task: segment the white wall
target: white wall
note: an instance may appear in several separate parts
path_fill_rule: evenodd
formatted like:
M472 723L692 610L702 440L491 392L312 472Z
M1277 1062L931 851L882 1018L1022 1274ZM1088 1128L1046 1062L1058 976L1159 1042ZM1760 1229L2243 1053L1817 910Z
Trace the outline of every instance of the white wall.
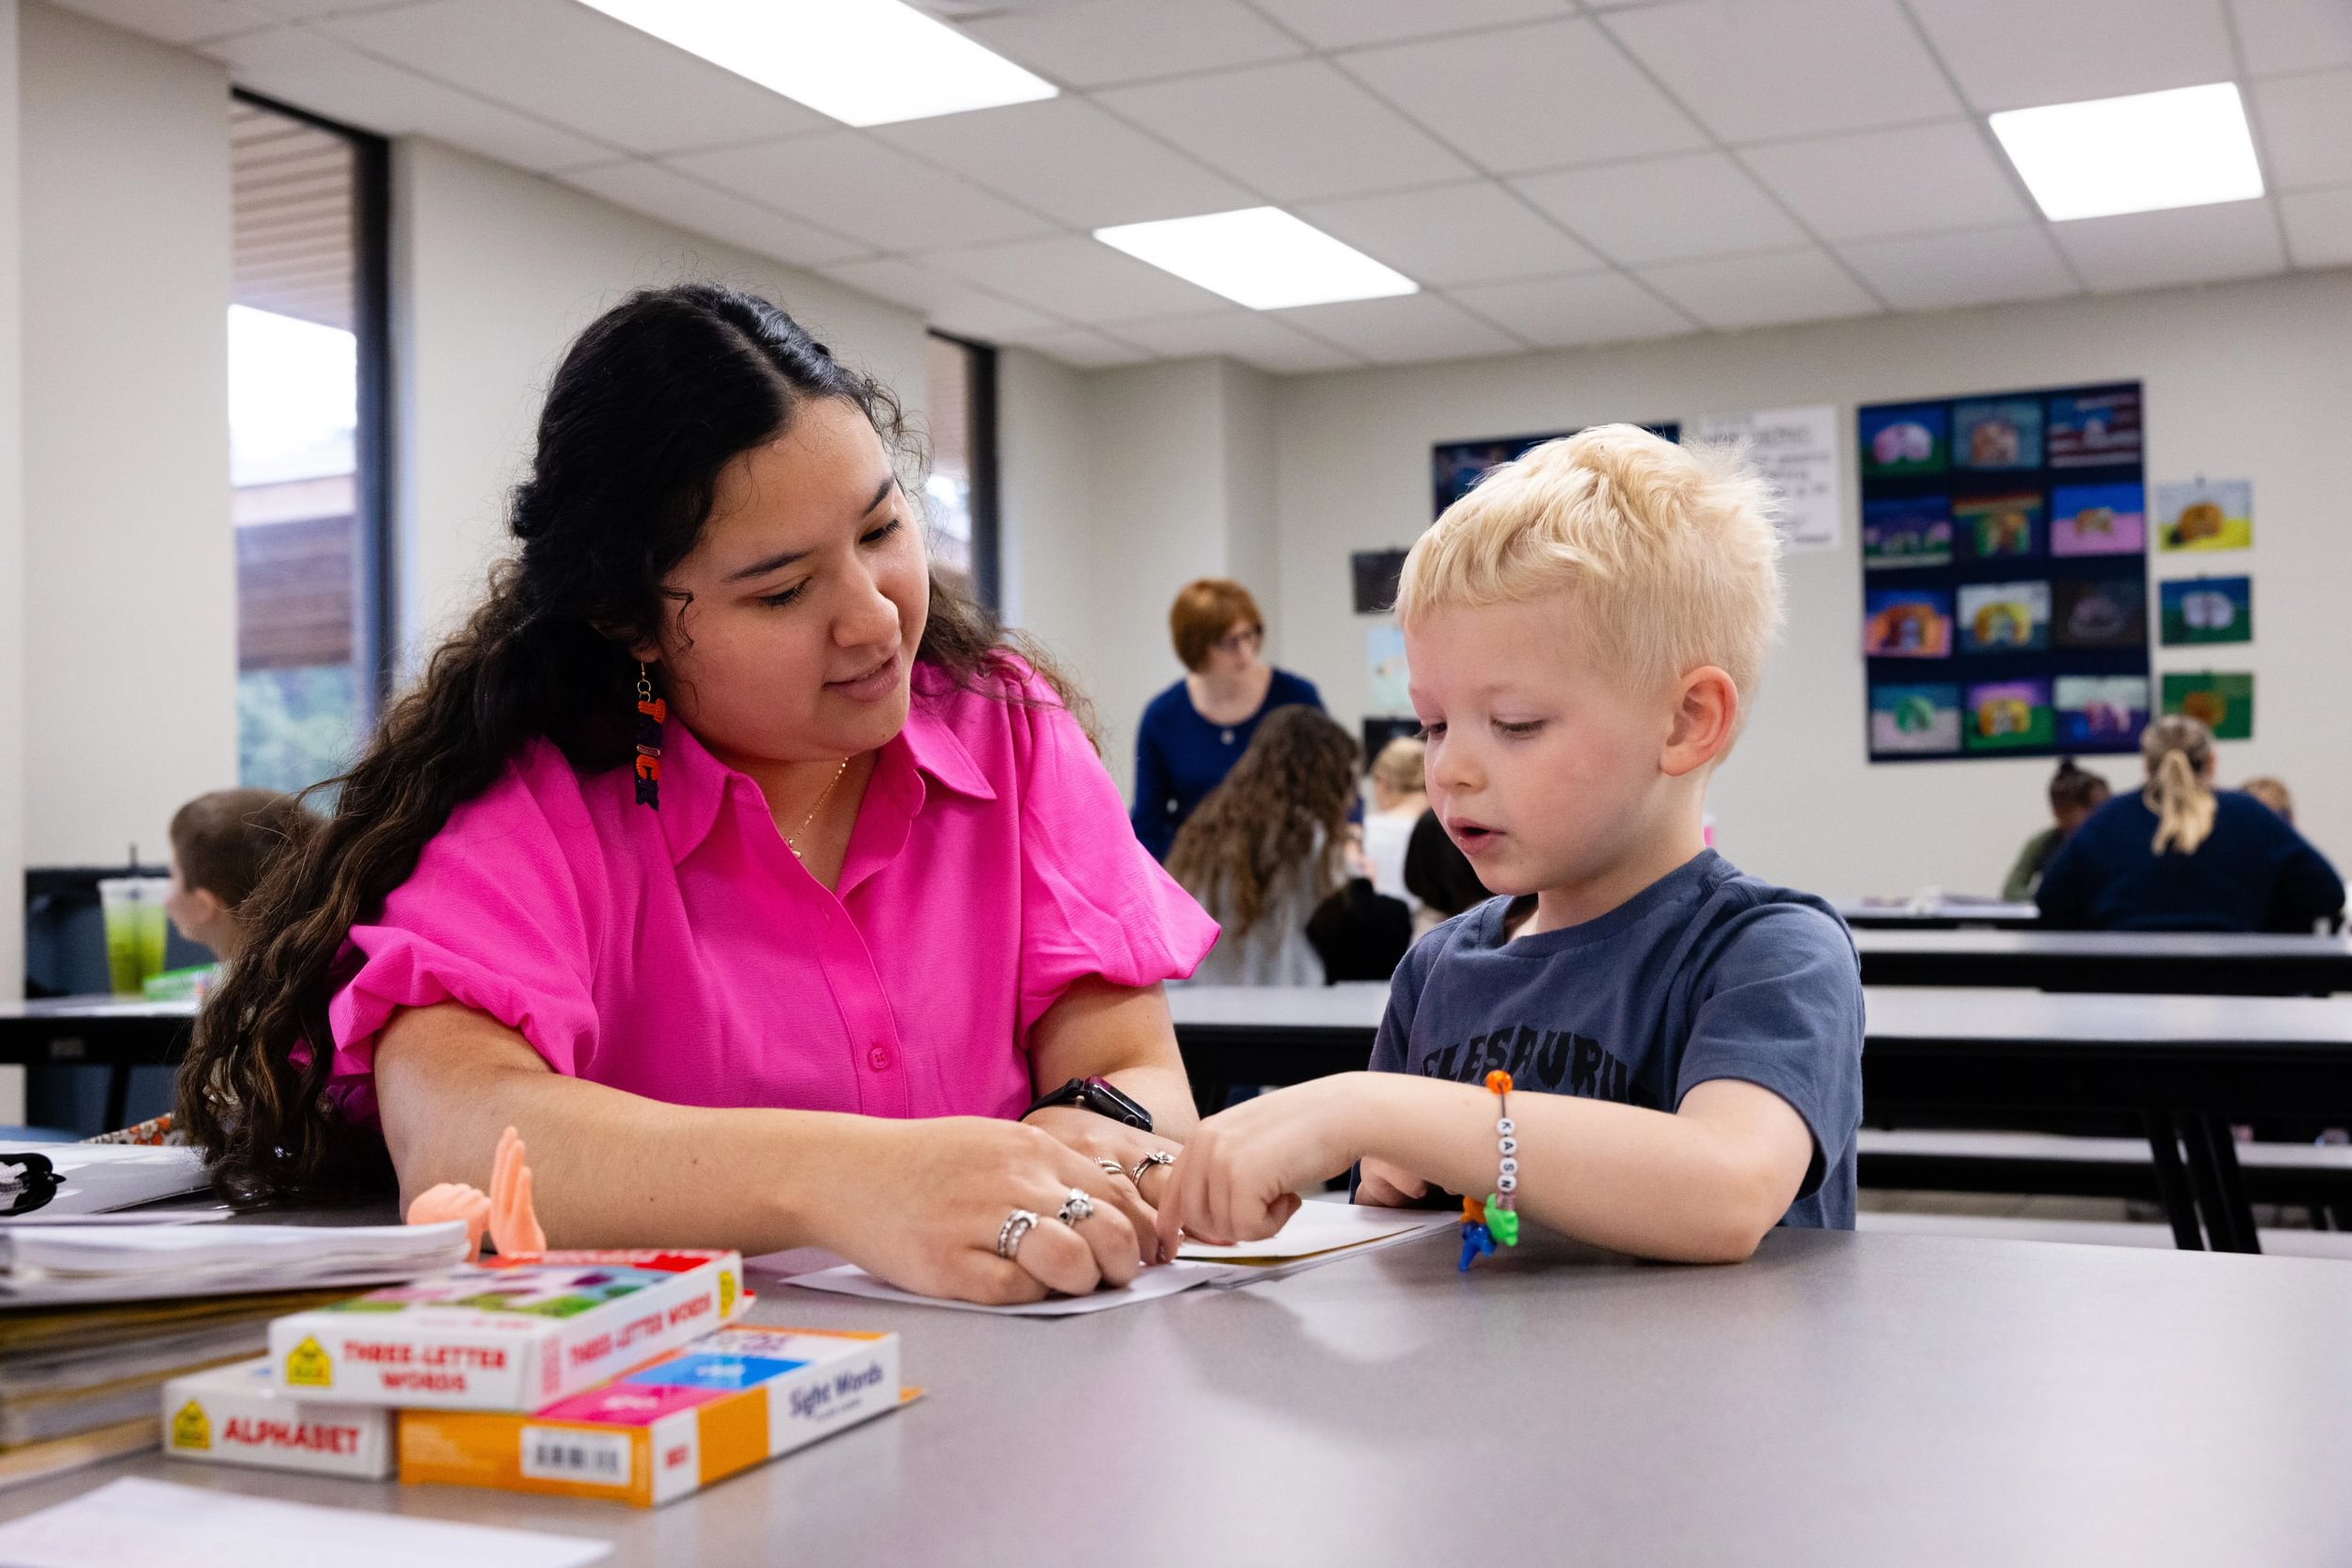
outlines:
M24 734L24 678L25 671L21 351L22 311L20 247L18 6L16 0L0 0L0 743L14 749ZM0 997L22 995L24 957L24 768L0 763L0 889L9 890L0 900ZM18 1123L24 1119L24 1069L0 1067L0 1122Z
M536 177L432 142L406 139L395 147L393 280L397 408L396 504L400 542L400 630L410 660L478 601L489 565L506 551L505 494L525 471L545 385L577 331L632 289L707 277L762 293L788 309L843 359L879 376L918 416L924 402L925 330L919 317L815 277L659 223Z
M1409 544L1429 522L1431 443L1624 420L1682 419L1724 410L1834 402L1843 407L1847 514L1841 548L1788 559L1789 628L1769 669L1752 726L1717 782L1712 803L1725 851L1756 873L1833 893L1993 890L2024 838L2042 823L2046 759L1869 766L1865 761L1858 550L1850 414L1855 404L2114 379L2143 379L2150 484L2200 475L2253 479L2257 548L2242 555L2152 558L2154 576L2252 571L2257 639L2249 648L2158 651L2159 669L2252 669L2258 677L2255 739L2221 748L2224 781L2275 772L2295 788L2303 828L2342 863L2352 863L2352 776L2344 737L2352 727L2352 517L2344 467L2352 418L2352 272L2327 272L2207 288L1847 323L1601 350L1315 376L1279 383L1280 636L1284 661L1320 683L1335 712L1352 720L1365 699L1361 627L1349 604L1348 552ZM2118 783L2137 776L2130 758L2098 763Z
M0 678L23 702L22 730L0 718L12 768L23 769L24 856L37 865L118 863L135 839L147 861L162 860L169 814L192 795L237 783L235 585L228 446L226 309L230 289L228 83L221 66L28 1L20 15L23 343L24 679ZM23 943L8 939L5 962L13 974Z

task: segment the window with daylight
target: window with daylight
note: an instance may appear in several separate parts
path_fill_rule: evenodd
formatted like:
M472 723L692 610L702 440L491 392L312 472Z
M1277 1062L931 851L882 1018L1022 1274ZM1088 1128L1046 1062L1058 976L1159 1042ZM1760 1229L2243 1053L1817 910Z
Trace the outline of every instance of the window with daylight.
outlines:
M247 785L297 791L342 771L372 721L381 687L388 582L384 569L385 143L242 94L231 102L234 289L229 310L230 448L238 589L240 782Z
M995 431L995 350L937 333L929 340L926 417L930 463L924 497L933 562L957 586L993 609L998 603L998 571Z

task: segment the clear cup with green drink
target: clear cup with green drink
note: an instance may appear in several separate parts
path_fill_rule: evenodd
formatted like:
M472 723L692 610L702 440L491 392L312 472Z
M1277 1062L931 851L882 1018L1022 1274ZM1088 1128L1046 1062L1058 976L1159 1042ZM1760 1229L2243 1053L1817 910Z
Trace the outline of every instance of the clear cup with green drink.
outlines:
M163 973L167 928L166 903L171 883L168 878L102 879L98 884L103 917L111 991L118 995L141 995L146 978Z

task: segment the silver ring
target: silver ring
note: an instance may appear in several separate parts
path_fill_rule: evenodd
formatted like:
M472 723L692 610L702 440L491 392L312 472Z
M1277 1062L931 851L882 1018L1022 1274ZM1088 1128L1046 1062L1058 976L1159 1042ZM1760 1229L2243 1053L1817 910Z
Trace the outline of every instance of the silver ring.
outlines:
M1125 1167L1116 1161L1108 1158L1097 1158L1094 1163L1111 1176L1124 1179L1127 1175Z
M1015 1209L1009 1215L1000 1229L996 1243L996 1252L999 1257L1008 1260L1015 1259L1019 1247L1028 1232L1039 1223L1039 1216L1033 1212L1024 1209Z
M1090 1217L1094 1211L1093 1200L1083 1190L1073 1187L1068 1190L1067 1197L1056 1216L1062 1224L1073 1227Z
M1145 1173L1153 1166L1171 1165L1176 1163L1176 1155L1164 1150L1158 1150L1142 1157L1128 1174L1130 1178L1138 1187Z

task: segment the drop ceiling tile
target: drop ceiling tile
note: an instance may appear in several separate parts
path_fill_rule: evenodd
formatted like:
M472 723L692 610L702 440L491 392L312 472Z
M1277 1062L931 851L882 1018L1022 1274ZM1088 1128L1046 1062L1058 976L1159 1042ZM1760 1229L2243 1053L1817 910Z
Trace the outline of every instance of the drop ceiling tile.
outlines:
M273 98L385 135L420 135L532 171L611 162L621 150L358 53L313 29L279 28L205 43L199 51L227 65L234 83Z
M1257 205L1251 193L1081 98L1066 97L882 127L875 133L887 142L1083 230Z
M2272 189L2284 190L2352 182L2352 70L2335 70L2255 83L2252 89L2267 174Z
M1426 293L1414 295L1305 307L1275 312L1277 316L1377 363L1401 363L1508 354L1526 346L1442 298Z
M824 266L818 270L849 287L921 312L930 324L965 335L992 341L1020 334L1060 330L1068 325L1047 314L985 292L962 280L899 258L876 258Z
M1726 140L1738 142L1870 128L1949 117L1962 111L1942 73L1894 0L1686 0L1679 4L1608 13L1602 23L1672 90L1692 114Z
M1606 263L1497 183L1471 182L1303 205L1297 215L1423 284L1447 284L1549 275L1602 268Z
M1305 52L1294 39L1236 0L1093 0L1085 4L1013 8L961 24L964 32L1014 61L1070 87L1089 89L1130 81L1208 71L1296 56Z
M1911 7L1974 108L1989 111L2101 98L2227 80L2237 72L2220 0L1917 0Z
M2260 276L2283 270L2285 263L2276 219L2267 199L2257 199L2159 212L2077 220L2050 226L2058 243L2095 293Z
M2287 193L2279 199L2290 254L2296 266L2309 268L2352 265L2352 186L2333 189Z
M843 131L808 137L681 154L665 161L679 168L765 205L790 213L883 250L898 251L994 242L1052 230L1053 223L861 133Z
M1740 155L1747 167L1819 234L1833 241L1985 227L2026 220L2031 214L1975 121L1954 121L1747 148Z
M62 8L119 28L175 45L183 45L273 25L278 20L269 11L232 0L56 0Z
M1692 320L1627 276L1613 272L1560 277L1482 284L1449 291L1453 298L1538 347L1557 347L1663 338L1696 330Z
M1015 336L1008 341L1017 346L1030 349L1060 362L1080 369L1103 369L1141 364L1153 357L1150 353L1104 335L1081 328L1066 328L1049 332Z
M872 247L703 183L667 166L633 160L564 172L558 177L564 182L653 217L793 264L805 266L867 254Z
M1699 148L1707 143L1699 128L1635 69L1592 22L1569 21L1408 44L1344 55L1342 65L1490 172L1514 172Z
M309 20L350 12L386 8L387 0L241 0L246 4L288 20Z
M1271 373L1289 374L1342 369L1363 363L1359 357L1317 341L1262 313L1234 309L1216 314L1125 323L1117 328L1122 339L1168 358L1213 356L1241 360Z
M2352 7L2340 0L2232 0L2238 36L2249 70L2258 76L2352 64Z
M1597 251L1620 262L1649 262L1787 248L1804 245L1807 237L1754 181L1724 153L1703 153L1531 176L1512 183Z
M1049 238L938 252L919 259L930 265L1069 321L1096 325L1156 317L1216 312L1231 302L1089 237L1059 235Z
M834 128L836 121L571 0L436 0L430 3L342 17L320 24L322 30L374 55L547 120L643 154L805 134Z
M1563 18L1575 13L1574 0L1444 0L1440 5L1428 0L1257 0L1258 8L1322 50L1336 50L1500 24Z
M1839 253L1883 298L1899 309L1939 309L2002 302L2057 297L2081 292L2081 287L2039 224L2028 223L1990 230L1867 241L1839 246Z
M1098 95L1099 102L1276 201L1301 200L1465 178L1474 171L1352 80L1320 61L1300 61L1111 90Z
M1876 313L1882 308L1823 251L1811 249L1687 262L1643 269L1639 276L1702 323L1724 330Z

